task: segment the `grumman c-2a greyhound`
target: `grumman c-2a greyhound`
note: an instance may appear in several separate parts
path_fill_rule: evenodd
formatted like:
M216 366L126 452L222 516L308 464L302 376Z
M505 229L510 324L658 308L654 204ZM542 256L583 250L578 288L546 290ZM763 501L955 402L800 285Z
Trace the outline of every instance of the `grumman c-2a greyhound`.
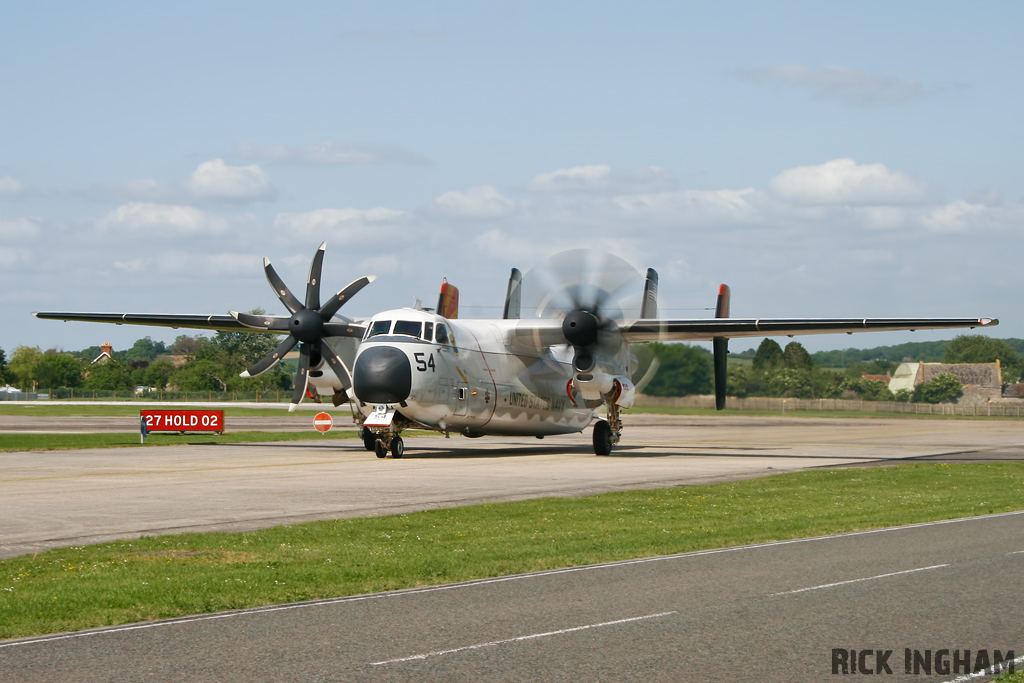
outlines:
M512 268L502 319L458 319L458 290L444 282L436 311L419 307L384 311L365 319L341 317L338 310L376 277L360 277L321 305L320 286L325 242L314 255L303 302L292 294L266 258L263 265L269 283L291 316L262 316L233 312L228 315L131 314L35 312L37 318L279 334L287 336L272 353L241 374L252 377L271 369L298 344L300 350L290 411L306 396L330 397L335 406L352 400L365 447L379 457L404 455L403 429L416 428L475 437L487 435L543 436L581 432L592 423L594 453L607 456L623 434L620 411L633 406L637 389L633 379L637 364L629 344L657 341L713 341L716 408L725 406L727 342L733 338L871 331L990 327L999 323L992 318L783 318L729 318L730 288L720 286L714 319L659 319L657 311L658 275L648 268L644 281L638 316L627 317L615 301L626 281L622 278L556 284L533 311L542 317L521 318L524 280L521 271ZM577 262L580 252L564 252L563 264ZM598 408L606 407L606 418L598 417Z

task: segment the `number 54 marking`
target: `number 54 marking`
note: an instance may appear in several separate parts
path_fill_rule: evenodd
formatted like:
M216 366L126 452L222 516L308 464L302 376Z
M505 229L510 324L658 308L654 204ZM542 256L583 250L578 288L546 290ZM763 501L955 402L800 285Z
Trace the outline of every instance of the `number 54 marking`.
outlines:
M429 354L429 358L423 358L428 354L420 353L415 353L414 355L417 365L417 370L421 372L426 372L428 368L433 372L436 372L435 363L433 357L433 353Z

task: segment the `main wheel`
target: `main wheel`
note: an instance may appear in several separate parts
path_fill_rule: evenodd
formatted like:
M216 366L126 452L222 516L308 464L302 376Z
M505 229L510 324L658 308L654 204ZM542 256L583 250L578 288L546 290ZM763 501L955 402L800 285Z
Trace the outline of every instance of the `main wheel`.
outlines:
M360 430L360 437L362 440L365 450L370 451L374 451L375 449L376 435L367 427L363 426Z
M392 438L391 447L391 451L393 458L401 458L404 453L404 442L401 436L396 435Z
M611 428L608 422L600 419L595 425L593 431L593 445L595 454L604 456L611 453L613 445L613 438Z
M387 454L387 450L384 444L380 439L376 439L374 444L374 448L375 454L377 458L385 458Z

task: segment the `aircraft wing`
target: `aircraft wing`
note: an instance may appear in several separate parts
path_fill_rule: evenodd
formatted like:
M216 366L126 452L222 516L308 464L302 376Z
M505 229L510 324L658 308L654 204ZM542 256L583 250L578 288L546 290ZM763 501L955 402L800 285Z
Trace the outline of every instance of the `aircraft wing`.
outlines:
M287 329L281 330L257 329L243 324L230 315L153 314L115 313L38 312L33 312L34 316L41 319L106 323L180 328L188 328L227 331L240 331L283 334L289 333ZM362 336L364 325L342 322L331 322L323 324L325 336Z
M995 326L999 320L990 318L771 318L750 319L728 318L670 320L662 319L625 321L619 325L624 339L627 343L664 341L709 341L717 337L732 338L804 335L877 331L911 331L929 329L973 328Z

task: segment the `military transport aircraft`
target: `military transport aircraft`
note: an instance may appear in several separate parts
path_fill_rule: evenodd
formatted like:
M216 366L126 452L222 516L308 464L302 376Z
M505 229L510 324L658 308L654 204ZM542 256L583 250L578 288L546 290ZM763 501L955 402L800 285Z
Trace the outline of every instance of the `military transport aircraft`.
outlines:
M339 309L376 277L361 276L322 304L320 294L325 243L318 248L310 268L304 301L295 297L265 258L266 279L291 316L264 316L233 312L227 315L134 314L35 312L37 318L279 334L287 335L272 353L241 374L250 378L270 369L298 344L299 356L290 411L306 396L329 397L336 406L352 400L366 450L399 458L404 454L403 429L418 428L473 437L488 435L542 436L580 432L593 422L593 448L597 455L608 455L622 434L620 411L634 405L636 359L629 344L657 341L713 341L716 407L725 406L727 342L732 338L871 331L990 327L999 323L992 318L729 318L730 288L720 286L714 319L659 319L657 311L658 273L648 268L644 282L637 316L627 316L618 301L629 277L594 277L555 282L528 317L522 317L524 276L517 268L511 270L502 319L458 319L458 289L444 281L436 310L417 307L383 311L363 320L339 315ZM563 252L562 264L580 264L580 253ZM610 256L605 262L626 263ZM606 418L596 413L604 405Z

